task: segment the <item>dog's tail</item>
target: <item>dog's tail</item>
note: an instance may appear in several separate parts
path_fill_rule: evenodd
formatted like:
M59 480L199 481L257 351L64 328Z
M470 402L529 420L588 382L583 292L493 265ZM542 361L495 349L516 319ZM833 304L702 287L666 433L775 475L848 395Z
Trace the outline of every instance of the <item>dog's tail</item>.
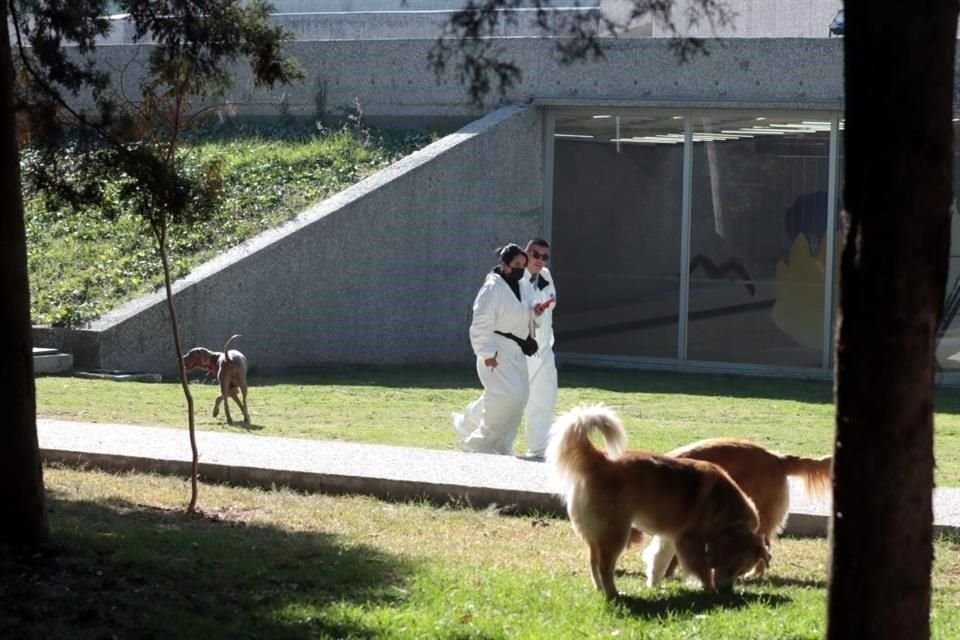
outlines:
M558 418L551 428L549 443L546 454L546 459L552 466L564 488L565 495L587 472L589 468L602 463L607 459L616 459L624 452L626 441L625 429L613 410L603 405L578 405ZM595 447L590 440L590 435L593 430L600 431L605 443L606 455Z
M222 350L222 353L226 354L230 345L233 341L241 336L241 334L233 334L226 342Z
M825 495L830 491L832 482L832 456L825 456L818 458L812 458L789 455L780 455L786 475L799 477L803 480L807 494L813 497L819 497Z

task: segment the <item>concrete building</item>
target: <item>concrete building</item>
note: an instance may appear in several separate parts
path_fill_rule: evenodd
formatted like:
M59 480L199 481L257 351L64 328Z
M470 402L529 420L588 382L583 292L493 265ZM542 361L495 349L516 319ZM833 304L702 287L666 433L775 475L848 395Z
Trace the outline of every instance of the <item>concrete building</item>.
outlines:
M710 55L681 64L659 24L635 20L627 37L605 39L603 60L564 65L556 61L555 41L537 36L518 21L515 33L493 41L524 73L515 87L482 108L469 105L464 87L450 77L435 78L426 58L447 17L462 3L439 0L277 2L276 20L293 27L299 38L289 48L307 70L307 82L273 92L253 91L242 72L228 105L232 113L262 116L336 114L358 103L370 122L395 125L463 126L454 133L300 215L296 220L227 251L175 285L184 343L217 347L232 333L243 333L242 348L260 372L343 364L472 363L467 334L473 298L499 244L538 235L549 238L560 297L556 313L557 349L563 362L827 378L832 372L831 338L835 306L843 126L842 41L828 36L828 27L841 5L840 0L730 2L737 16L706 42ZM175 372L162 292L116 309L80 332L36 328L36 345L70 349L80 367ZM97 53L103 65L126 70L123 81L133 83L145 49L116 34ZM960 366L960 333L945 325L938 358L945 371ZM596 2L560 9L621 17L629 2ZM953 258L949 284L956 286L959 261ZM712 36L703 24L685 33Z

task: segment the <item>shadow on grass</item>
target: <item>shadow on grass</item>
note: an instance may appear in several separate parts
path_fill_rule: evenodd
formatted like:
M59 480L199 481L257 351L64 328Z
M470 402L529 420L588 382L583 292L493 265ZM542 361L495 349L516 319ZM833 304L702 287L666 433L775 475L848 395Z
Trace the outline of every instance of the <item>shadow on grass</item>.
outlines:
M769 575L757 580L757 584L765 584L774 587L797 587L823 589L827 589L827 582L822 579L800 578L793 578L775 575Z
M227 425L227 430L233 430L237 432L251 432L260 431L266 428L266 425L259 424L252 422L248 423L240 421L234 421L233 425Z
M592 388L618 393L682 394L690 395L786 400L808 403L833 404L832 381L698 373L647 371L622 368L601 368L567 365L560 368L561 384L565 389ZM321 386L326 385L351 386L372 386L389 388L480 389L472 362L466 360L462 366L346 366L328 367L274 375L254 372L250 377L251 385L261 387L284 385ZM941 388L936 389L936 412L960 414L960 388Z
M409 563L366 546L343 546L334 535L312 532L294 532L242 522L243 514L224 511L196 516L119 501L87 502L69 501L54 493L48 497L55 543L22 556L0 557L0 638L252 638L288 640L319 637L374 638L381 632L364 625L351 607L388 605L406 598L406 582L414 567Z
M733 592L712 594L699 590L693 590L667 594L655 592L649 597L630 595L621 595L615 604L622 609L622 614L645 619L657 619L668 615L686 617L709 612L716 609L733 610L758 604L763 606L776 607L789 603L792 599L779 595L753 593L739 588Z
M610 369L567 365L560 368L561 384L564 388L592 388L618 393L679 393L691 395L779 399L830 404L832 400L832 384L827 381L819 381L712 374L701 374L648 371L619 368ZM390 388L414 387L436 389L480 388L472 362L465 361L463 366L429 367L352 366L313 370L282 375L251 375L251 383L257 386L288 385L319 385L374 386ZM959 393L957 408L960 409Z
M738 588L742 588L748 590L752 587L762 586L781 587L802 587L826 589L826 581L821 579L793 578L777 575L772 575L768 572L762 576L753 576L746 578L742 578L737 581ZM629 577L641 580L645 580L646 575L644 571L618 569L614 574L618 577Z
M563 369L565 385L590 387L620 393L682 394L697 396L776 399L828 404L832 403L832 384L827 381L741 376L737 375L608 369L570 366Z
M349 386L364 386L394 388L412 388L442 389L481 388L472 361L465 361L463 366L448 367L438 366L364 366L358 365L314 368L280 375L264 374L252 372L249 378L251 386L264 387L283 385L321 386L326 385Z

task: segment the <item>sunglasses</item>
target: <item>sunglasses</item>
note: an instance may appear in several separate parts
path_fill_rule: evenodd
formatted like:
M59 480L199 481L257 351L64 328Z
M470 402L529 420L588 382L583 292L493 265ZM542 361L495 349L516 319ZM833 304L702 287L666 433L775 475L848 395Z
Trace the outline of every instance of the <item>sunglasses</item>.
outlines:
M545 262L549 261L550 257L550 253L541 253L534 249L530 249L530 254L533 258Z

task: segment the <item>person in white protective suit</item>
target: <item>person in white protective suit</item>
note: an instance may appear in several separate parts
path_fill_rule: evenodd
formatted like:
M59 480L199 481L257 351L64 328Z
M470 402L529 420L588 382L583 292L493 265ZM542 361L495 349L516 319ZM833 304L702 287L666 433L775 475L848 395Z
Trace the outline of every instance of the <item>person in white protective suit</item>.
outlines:
M530 287L529 295L534 305L542 309L535 336L539 349L536 355L527 359L529 379L529 396L525 410L526 426L527 458L542 459L548 443L550 429L553 422L558 389L558 377L554 354L553 313L556 301L556 289L553 277L546 265L550 258L548 242L541 238L534 238L527 243L526 250L528 260L523 287Z
M531 302L527 297L531 291L530 287L520 285L528 258L519 245L509 244L498 251L499 263L486 278L474 301L473 316L469 332L471 345L476 356L476 369L484 390L480 397L468 405L463 414L453 413L453 427L460 445L466 451L503 454L511 454L527 400L529 387L526 357L520 343L526 342L526 350L534 349L529 339L537 324Z

